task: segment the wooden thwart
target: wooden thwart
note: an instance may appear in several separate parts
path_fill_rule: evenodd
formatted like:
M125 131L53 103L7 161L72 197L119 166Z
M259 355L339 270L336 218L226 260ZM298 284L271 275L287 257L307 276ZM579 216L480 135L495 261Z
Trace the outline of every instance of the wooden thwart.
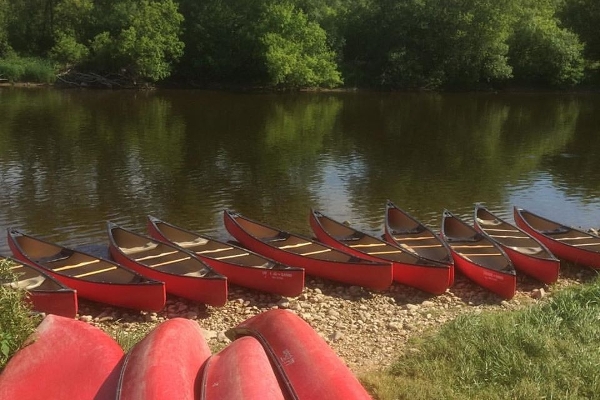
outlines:
M73 276L76 278L80 278L92 275L98 274L112 270L113 270L117 269L116 265L111 267L99 270L97 270L81 274Z
M205 254L214 253L231 250L234 248L232 247L224 247L226 248L221 248L209 250L207 250L196 252L198 254Z
M316 254L323 253L331 251L331 249L326 249L322 250L315 251L304 253L300 253L300 255L304 256Z
M349 245L349 247L356 248L376 247L386 246L390 246L386 243L372 243L370 244L361 244Z
M57 271L55 272L71 269L78 268L83 266L90 265L95 263L99 263L100 261L98 258L97 260L87 261L72 265L68 265L61 267L57 268L53 268L53 271Z
M250 253L245 252L239 254L227 256L218 257L214 257L215 260L219 260L235 258L242 257L249 255Z
M279 247L279 249L287 249L301 247L313 244L314 243L308 242L302 242L300 243L291 245L287 245Z
M176 250L174 251L166 252L154 255L150 255L138 258L135 258L135 261L143 261L158 258L178 253L178 251Z
M491 248L495 246L491 245L453 245L450 247L455 248Z
M461 254L461 255L466 257L483 256L500 256L503 254L501 253L458 253Z
M191 257L189 256L187 257L181 258L173 260L167 261L160 263L149 265L152 268L154 268L166 265L173 264L190 259Z

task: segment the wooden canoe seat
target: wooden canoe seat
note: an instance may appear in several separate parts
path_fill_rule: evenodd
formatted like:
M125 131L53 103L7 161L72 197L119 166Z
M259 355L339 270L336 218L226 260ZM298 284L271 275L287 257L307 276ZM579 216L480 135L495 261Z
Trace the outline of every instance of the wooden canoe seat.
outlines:
M313 244L314 243L308 242L302 242L297 244L285 245L278 248L281 249L288 249L301 247Z
M370 244L361 244L349 245L349 247L354 248L366 248L373 247L390 246L386 243L372 243Z
M424 240L428 240L434 239L430 236L422 236L418 237L407 237L397 238L395 237L396 240L401 241Z
M155 268L167 265L179 263L179 262L187 260L191 258L190 256L186 256L188 257L178 258L180 259L171 260L155 264L151 264L147 266L150 266L148 267Z
M136 258L135 261L143 261L151 259L160 258L169 255L175 254L179 252L180 251L175 250L173 251L169 251L158 254L145 256L143 257Z
M485 228L486 231L501 232L521 232L517 229L510 229L492 228Z
M399 250L393 250L391 251L372 252L368 252L367 254L372 255L379 255L390 254L394 254L403 253L403 251Z
M494 246L490 244L485 244L487 245L453 245L452 247L456 249L461 248L493 248Z
M215 260L221 260L235 258L243 257L249 255L250 253L245 252L243 253L233 255L218 257L214 257Z
M528 236L520 235L505 235L489 234L491 237L496 238L505 238L522 239L526 239L530 238Z
M221 248L215 249L207 250L196 252L196 254L205 254L216 253L224 251L232 250L234 248L232 247L223 247L225 248Z
M197 246L205 245L209 242L207 241L209 240L199 237L195 239L190 241L174 242L180 247L185 248Z
M316 254L323 253L331 251L331 249L325 249L321 250L315 251L305 253L301 253L300 255L305 256Z
M120 247L120 249L124 254L128 255L132 255L140 252L144 252L155 248L159 245L156 243L149 242L141 246L132 247L128 248L124 247Z
M428 248L439 247L443 247L441 244L437 243L436 244L424 245L418 245L408 246L404 245L401 247L405 247L413 249L416 248Z
M503 254L501 253L458 253L462 256L467 257L489 256L500 256Z
M600 244L600 242L596 242L594 243L575 243L570 245L576 247L593 246L599 246Z
M102 273L113 270L117 269L117 266L114 266L110 267L102 269L89 272L73 276L76 278L81 278L85 277Z
M53 271L57 271L55 272L66 270L77 268L88 265L98 263L102 260L97 259L93 259L95 260L81 262L81 263L70 265L66 265L61 267L55 268L53 268Z
M580 236L578 237L573 237L557 238L554 240L562 241L579 240L589 239L592 237L590 236ZM597 244L596 242L595 244Z

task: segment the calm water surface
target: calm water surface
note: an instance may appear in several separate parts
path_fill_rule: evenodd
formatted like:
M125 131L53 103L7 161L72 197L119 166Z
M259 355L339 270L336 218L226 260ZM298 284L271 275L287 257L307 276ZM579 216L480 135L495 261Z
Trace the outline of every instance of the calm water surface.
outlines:
M491 210L512 221L512 206L516 205L575 226L600 227L600 94L403 94L357 93L244 94L196 91L123 92L1 88L0 93L0 253L8 254L5 229L10 226L67 245L106 244L106 220L143 233L148 213L178 225L224 239L229 237L222 224L222 210L229 207L251 218L298 233L309 234L308 214L311 207L370 233L382 234L384 206L387 198L438 230L444 208L470 220L474 202L482 202Z

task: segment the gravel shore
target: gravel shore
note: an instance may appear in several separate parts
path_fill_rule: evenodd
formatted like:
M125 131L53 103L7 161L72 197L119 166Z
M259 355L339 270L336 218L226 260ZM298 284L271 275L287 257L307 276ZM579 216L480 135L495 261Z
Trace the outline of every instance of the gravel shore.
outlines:
M216 352L230 343L224 332L252 316L273 308L289 309L296 313L311 325L356 374L390 366L399 353L411 350L409 339L438 327L463 313L476 313L485 310L506 310L517 309L539 301L550 293L563 287L588 281L597 274L592 270L576 266L562 265L559 281L550 287L519 274L517 285L517 295L509 301L505 301L476 285L457 273L455 284L443 295L433 296L406 286L394 284L386 291L374 292L355 286L342 285L312 277L307 277L305 289L301 295L291 298L268 294L234 286L230 287L229 300L223 308L209 307L179 298L168 298L167 305L160 313L149 313L106 307L100 304L81 301L79 318L101 328L113 336L133 334L137 331L148 331L166 319L180 317L197 320L212 351Z

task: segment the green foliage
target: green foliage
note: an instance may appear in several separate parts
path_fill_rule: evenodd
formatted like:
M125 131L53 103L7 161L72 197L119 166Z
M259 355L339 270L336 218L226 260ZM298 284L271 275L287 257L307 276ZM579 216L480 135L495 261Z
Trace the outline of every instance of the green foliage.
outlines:
M330 87L340 85L342 81L334 60L335 54L328 48L325 31L317 24L309 21L304 13L296 9L290 2L280 4L273 4L265 8L259 30L262 31L261 41L266 48L265 53L265 60L271 83L276 86L295 87L325 86Z
M596 279L591 284L575 288L564 289L544 304L513 312L485 313L478 315L464 315L442 328L439 334L420 340L417 346L418 353L406 354L384 375L370 375L364 379L380 399L404 398L427 399L439 398L456 399L468 398L491 399L520 398L594 398L600 389L600 382L595 367L600 361L597 344L600 339L600 280Z
M68 66L81 63L89 56L89 49L84 45L77 42L75 38L64 33L58 33L56 41L53 47L50 51L49 55L51 59L63 65Z
M11 82L26 81L40 83L51 83L55 81L56 77L55 68L53 64L46 60L34 58L22 58L14 56L11 56L6 58L0 59L0 77L6 78Z
M559 27L557 22L554 18L541 15L526 15L517 23L514 33L509 42L510 46L509 58L514 70L515 78L522 82L555 86L571 86L580 82L583 77L584 68L583 45L574 33Z
M9 284L17 279L9 268L12 264L6 260L0 260L0 370L2 370L10 358L20 347L25 340L34 330L34 321L29 315L30 309L25 300L27 294L26 290L11 288Z

